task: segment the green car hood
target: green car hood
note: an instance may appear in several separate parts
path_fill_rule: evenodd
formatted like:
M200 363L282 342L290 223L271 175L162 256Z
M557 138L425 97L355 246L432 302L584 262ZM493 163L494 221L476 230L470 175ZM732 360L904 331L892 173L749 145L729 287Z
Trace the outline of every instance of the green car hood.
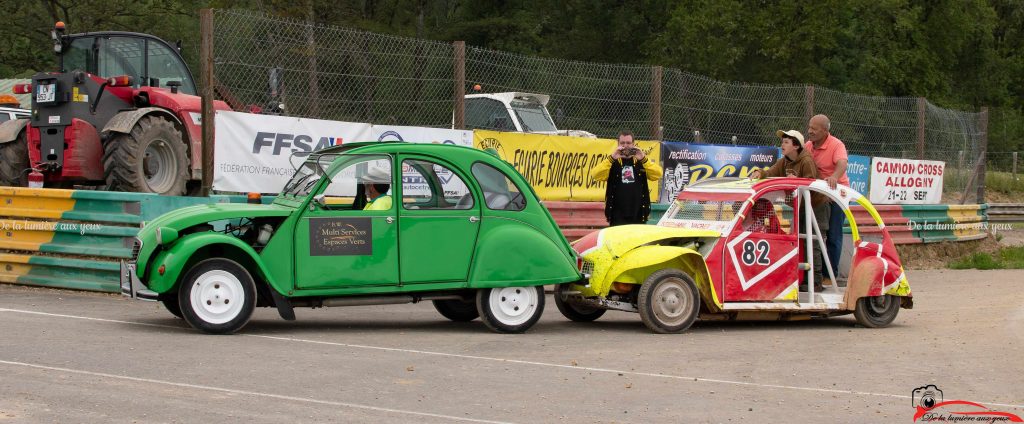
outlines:
M241 218L272 217L277 216L286 217L295 212L295 208L273 204L220 203L190 206L169 212L150 221L138 233L137 237L143 244L137 256L140 270L144 269L146 263L157 246L156 229L165 227L180 231L196 225L214 221Z
M140 232L140 236L148 230L154 232L157 227L168 227L179 231L198 224L225 219L283 216L287 216L294 212L294 208L273 204L220 203L191 206L175 210L160 216L146 224L144 229Z

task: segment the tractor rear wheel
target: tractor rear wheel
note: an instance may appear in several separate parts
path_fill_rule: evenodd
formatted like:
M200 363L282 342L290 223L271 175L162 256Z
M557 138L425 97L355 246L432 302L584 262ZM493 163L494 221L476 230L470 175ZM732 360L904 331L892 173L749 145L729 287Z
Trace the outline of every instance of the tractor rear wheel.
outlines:
M109 189L121 191L152 193L164 195L184 195L188 175L189 159L182 135L169 120L151 115L140 119L129 133L115 135L106 143L103 160L106 181Z
M27 185L27 174L26 170L30 167L27 146L26 131L22 130L16 139L7 143L0 144L0 185L7 186L23 187Z

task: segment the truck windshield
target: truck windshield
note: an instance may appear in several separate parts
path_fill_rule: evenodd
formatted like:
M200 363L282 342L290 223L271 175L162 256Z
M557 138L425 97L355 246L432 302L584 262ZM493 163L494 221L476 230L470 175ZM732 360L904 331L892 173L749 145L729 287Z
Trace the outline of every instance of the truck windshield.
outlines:
M524 132L553 132L557 130L547 110L543 105L536 103L520 101L512 101L510 104L522 126Z

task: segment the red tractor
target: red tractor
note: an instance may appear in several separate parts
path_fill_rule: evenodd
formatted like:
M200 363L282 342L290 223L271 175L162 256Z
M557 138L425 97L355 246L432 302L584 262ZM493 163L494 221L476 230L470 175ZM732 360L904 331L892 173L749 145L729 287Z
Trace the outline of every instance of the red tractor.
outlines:
M179 48L151 35L126 32L100 32L64 35L64 23L57 23L53 32L54 49L59 59L59 71L34 74L31 83L14 87L17 94L32 94L32 112L30 118L8 121L0 125L0 185L23 186L31 179L38 180L41 173L45 186L99 185L109 190L181 195L201 176L201 101L190 71L180 55ZM219 110L230 110L228 104L217 100L213 106Z

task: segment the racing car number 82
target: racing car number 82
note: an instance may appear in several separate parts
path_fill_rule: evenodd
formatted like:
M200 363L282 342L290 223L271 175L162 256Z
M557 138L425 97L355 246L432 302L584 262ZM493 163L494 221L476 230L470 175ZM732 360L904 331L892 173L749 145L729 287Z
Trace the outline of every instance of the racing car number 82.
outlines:
M770 249L770 245L766 240L762 240L755 242L751 240L746 240L743 244L743 249L741 257L742 262L747 265L770 265L770 260L768 256Z

